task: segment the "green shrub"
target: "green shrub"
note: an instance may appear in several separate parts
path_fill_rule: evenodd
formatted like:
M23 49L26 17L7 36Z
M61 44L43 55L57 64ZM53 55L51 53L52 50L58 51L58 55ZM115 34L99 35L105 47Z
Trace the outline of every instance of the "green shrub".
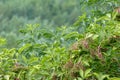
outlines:
M115 77L119 79L120 71L120 67L119 69L120 63L120 27L120 23L116 21L112 20L111 16L108 13L107 15L99 18L94 18L93 22L89 22L88 29L87 27L83 33L79 33L77 29L78 27L72 26L70 27L63 26L59 28L49 29L51 28L44 27L44 28L37 24L35 25L27 25L26 28L20 30L22 38L17 42L18 46L18 48L8 49L3 49L3 50L0 54L0 70L1 68L0 75L1 79L11 80L15 79L16 80L20 79L23 80L97 80L107 80L111 78L113 80L115 79ZM83 20L87 18L88 17L82 17ZM76 26L79 26L79 24L76 24ZM81 21L77 21L77 23L79 22Z

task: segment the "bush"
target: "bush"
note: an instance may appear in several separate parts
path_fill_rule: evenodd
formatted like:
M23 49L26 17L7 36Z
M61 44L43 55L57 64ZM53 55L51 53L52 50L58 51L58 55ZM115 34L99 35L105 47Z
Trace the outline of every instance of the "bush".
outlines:
M15 79L16 80L22 79L20 80L75 80L94 80L115 79L119 79L120 71L119 72L120 68L119 69L120 63L120 35L119 37L120 31L120 26L119 22L112 20L110 15L108 13L107 15L99 18L94 18L93 22L89 22L88 26L83 33L79 33L77 29L78 27L72 26L70 27L63 26L59 28L53 29L49 29L45 27L44 28L40 27L41 26L37 24L35 25L27 25L25 29L20 30L22 38L17 42L18 44L18 48L8 49L3 49L3 50L0 54L0 67L1 71L0 73L1 79L11 80ZM85 18L81 18L81 19L85 19L88 17L83 17ZM79 22L81 21L77 21L77 24ZM76 26L80 25L76 24Z

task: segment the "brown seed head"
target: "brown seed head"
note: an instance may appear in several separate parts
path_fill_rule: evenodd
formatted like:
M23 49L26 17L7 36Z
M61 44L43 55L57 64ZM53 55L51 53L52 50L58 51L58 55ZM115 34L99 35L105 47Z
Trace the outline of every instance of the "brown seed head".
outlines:
M73 60L69 60L64 66L65 69L69 69L73 68L73 64L74 65L72 61Z
M120 13L120 7L116 7L115 10L119 15Z
M82 42L82 46L87 49L89 48L88 41L87 40L83 40Z

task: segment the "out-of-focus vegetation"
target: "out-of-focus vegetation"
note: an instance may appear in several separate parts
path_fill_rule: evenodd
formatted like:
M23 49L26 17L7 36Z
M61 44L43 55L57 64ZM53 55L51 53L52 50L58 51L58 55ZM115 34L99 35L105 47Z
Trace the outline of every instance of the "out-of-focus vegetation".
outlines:
M106 14L106 13L111 11L115 6L118 6L119 0L112 0L114 1L108 0L73 0L75 1L67 0L0 0L0 35L7 38L7 47L10 48L16 46L15 41L18 39L19 35L18 33L20 28L25 25L30 23L31 24L38 23L43 27L58 27L62 25L70 25L74 23L77 19L77 17L83 14L83 13L87 14L88 18L91 19L94 17L91 17L96 15L96 17Z
M1 24L2 28L1 31L3 30L9 32L9 30L12 31L17 31L14 29L19 29L18 27L22 26L27 23L39 23L44 24L48 26L59 26L65 24L72 24L75 20L77 17L78 16L81 14L80 9L80 1L78 0L71 1L69 0L56 0L58 1L54 0L16 0L18 1L14 0L2 0L4 1L0 1L0 10L1 10L0 12L1 16L0 14ZM6 28L7 26L8 28ZM4 24L5 23L7 24ZM9 27L8 26L9 24Z
M42 25L40 26L54 27L64 25L72 24L81 13L80 10L80 1L78 0L71 1L71 0L39 0L0 0L0 32L1 36L3 36L7 37L8 47L12 47L15 46L15 43L14 43L18 37L18 33L20 28L25 25L31 23L29 24L39 23Z
M67 0L8 0L1 0L0 3L0 26L1 24L0 31L0 71L0 80L120 80L120 26L118 13L119 11L112 12L114 8L120 5L120 1L118 0L73 0L75 1Z

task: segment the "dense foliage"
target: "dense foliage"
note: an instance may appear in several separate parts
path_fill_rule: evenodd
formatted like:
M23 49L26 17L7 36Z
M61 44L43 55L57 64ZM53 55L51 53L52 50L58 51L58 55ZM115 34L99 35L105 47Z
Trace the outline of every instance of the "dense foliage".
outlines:
M3 49L3 50L0 54L0 69L1 69L0 73L1 79L12 80L65 80L105 80L103 79L117 80L117 76L118 78L120 74L120 32L120 26L119 22L112 20L110 14L106 14L108 15L101 17L97 19L95 18L93 22L89 24L89 26L82 34L75 30L77 29L77 24L74 26L69 27L63 26L59 28L53 29L41 28L39 24L33 25L27 25L25 29L20 30L23 36L18 42L19 48L7 49ZM82 16L81 19L84 19L87 18ZM2 42L4 42L4 38L0 40Z
M1 0L0 3L1 13L0 17L1 23L0 21L1 26L0 33L1 33L0 42L0 80L120 80L120 23L116 17L119 13L113 11L114 7L119 5L119 0L113 0L115 1L107 0L77 0L73 1L67 0L63 1L63 0L9 0ZM75 18L79 15L78 20L74 22ZM40 22L42 24L33 24ZM65 24L67 26L62 26L61 25ZM61 27L54 27L56 26L61 26Z

